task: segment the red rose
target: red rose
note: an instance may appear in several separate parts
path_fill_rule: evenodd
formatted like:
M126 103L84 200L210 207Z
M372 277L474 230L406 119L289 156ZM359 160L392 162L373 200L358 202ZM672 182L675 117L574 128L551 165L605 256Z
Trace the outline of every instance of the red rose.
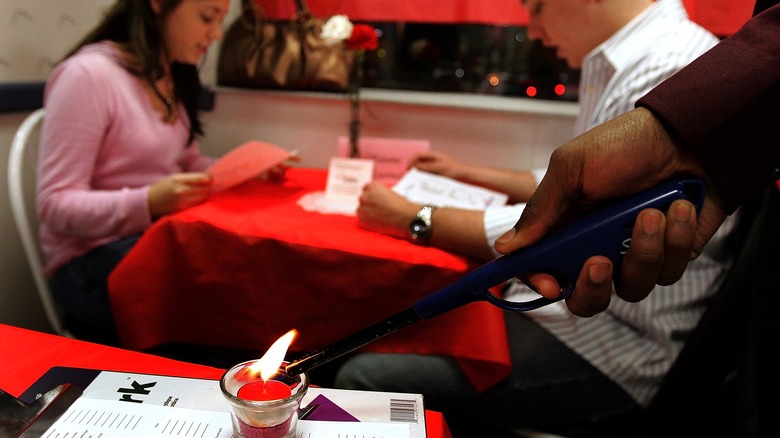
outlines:
M366 50L371 51L377 49L379 45L378 36L375 29L372 26L364 24L355 24L350 37L346 42L347 49L352 50Z

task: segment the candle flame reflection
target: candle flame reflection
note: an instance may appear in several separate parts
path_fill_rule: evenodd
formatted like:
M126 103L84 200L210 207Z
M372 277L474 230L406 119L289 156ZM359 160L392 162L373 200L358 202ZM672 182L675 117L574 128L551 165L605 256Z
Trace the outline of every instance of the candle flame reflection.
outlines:
M298 334L296 329L291 330L274 342L264 355L257 361L248 367L251 372L255 375L259 372L261 379L265 382L278 373L280 367L283 362L289 346Z

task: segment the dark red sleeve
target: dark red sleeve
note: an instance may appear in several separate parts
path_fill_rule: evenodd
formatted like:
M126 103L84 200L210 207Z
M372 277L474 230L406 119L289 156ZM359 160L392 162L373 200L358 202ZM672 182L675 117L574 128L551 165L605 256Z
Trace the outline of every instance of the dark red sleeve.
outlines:
M775 5L752 19L736 33L723 41L638 101L637 106L648 108L663 122L682 147L696 155L715 184L723 193L728 207L732 212L749 197L776 178L775 170L780 166L780 5Z

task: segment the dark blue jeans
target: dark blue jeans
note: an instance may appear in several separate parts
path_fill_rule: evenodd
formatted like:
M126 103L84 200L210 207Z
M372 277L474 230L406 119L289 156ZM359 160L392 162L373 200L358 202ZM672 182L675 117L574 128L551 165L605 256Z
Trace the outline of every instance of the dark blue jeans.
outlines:
M65 324L78 338L110 345L120 345L109 300L107 280L109 275L117 265L136 243L140 236L138 233L93 249L84 255L72 260L56 271L49 282L54 297L65 313Z
M505 312L513 369L509 378L481 394L476 393L456 362L450 357L429 355L361 353L348 360L337 373L334 386L338 388L395 392L422 393L426 409L442 412L455 438L489 437L493 438L514 437L513 429L533 429L581 437L587 430L589 436L607 437L641 419L642 410L625 391L552 335L520 312Z

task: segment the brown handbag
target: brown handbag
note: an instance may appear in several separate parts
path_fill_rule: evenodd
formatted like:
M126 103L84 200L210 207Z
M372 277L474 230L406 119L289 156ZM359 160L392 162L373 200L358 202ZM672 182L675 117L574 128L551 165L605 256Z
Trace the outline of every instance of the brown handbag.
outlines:
M320 37L323 20L313 16L304 0L295 0L297 7L296 15L289 20L279 21L269 20L260 13L252 0L242 0L243 13L231 26L223 38L218 64L217 81L221 85L250 88L305 90L344 91L348 83L351 66L351 54L341 45L331 46L324 43Z

